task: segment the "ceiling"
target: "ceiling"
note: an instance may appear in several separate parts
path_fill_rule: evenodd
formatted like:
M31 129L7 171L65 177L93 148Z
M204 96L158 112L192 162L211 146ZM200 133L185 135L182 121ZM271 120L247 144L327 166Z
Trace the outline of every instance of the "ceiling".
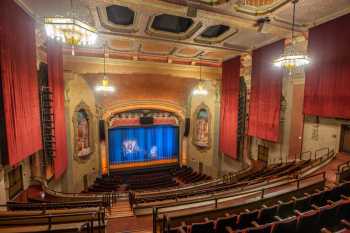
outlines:
M194 65L202 64L208 66L220 66L221 62L228 59L289 36L290 23L292 19L290 0L146 0L73 0L73 5L79 15L80 19L96 27L99 35L99 42L92 48L79 48L76 53L81 56L94 56L101 57L103 44L107 42L110 56L116 59L141 60L155 62ZM297 30L306 37L309 28L350 12L350 0L300 0L297 5L297 14L296 18ZM46 16L65 16L70 10L70 0L17 0L38 20L38 28L42 30L42 18ZM65 54L69 55L68 47Z

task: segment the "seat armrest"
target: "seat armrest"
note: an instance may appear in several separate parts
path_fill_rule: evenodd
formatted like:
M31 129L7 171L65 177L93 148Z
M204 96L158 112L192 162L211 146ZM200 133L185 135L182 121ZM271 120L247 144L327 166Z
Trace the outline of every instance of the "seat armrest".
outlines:
M250 210L249 209L245 209L245 212L250 212Z
M311 207L317 210L320 210L320 207L314 204L312 204Z
M332 232L325 228L322 228L320 232L323 233L332 233Z
M278 202L279 204L283 204L283 203L280 199Z
M274 216L274 218L278 221L283 221L283 219L282 218L278 216Z
M302 215L302 213L300 211L296 210L294 210L294 213L298 215Z
M264 208L268 208L267 205L263 204L262 207Z
M296 200L298 199L294 196L292 196L291 199L295 201Z
M231 215L228 213L223 214L226 216L224 217L229 217Z
M233 229L229 226L228 226L224 228L227 229L225 230L229 233L234 233Z
M310 194L305 192L304 195L307 196L312 196Z
M187 233L182 227L178 227L177 229L179 233Z
M350 197L346 196L342 194L340 195L341 197L342 198L346 200L350 200Z
M256 221L252 221L251 224L255 227L259 227L260 226Z
M331 205L334 205L336 203L330 200L327 200L327 203Z
M205 222L209 222L210 221L209 218L206 217L204 218Z
M346 228L350 229L350 222L344 219L342 219L341 222Z
M182 228L187 227L187 224L183 221L182 220L181 225Z

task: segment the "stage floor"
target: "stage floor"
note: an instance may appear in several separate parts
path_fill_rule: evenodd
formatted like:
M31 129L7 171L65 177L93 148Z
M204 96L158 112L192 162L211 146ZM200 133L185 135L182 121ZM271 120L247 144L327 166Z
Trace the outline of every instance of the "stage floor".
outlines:
M116 164L112 164L110 165L110 169L111 171L116 170L126 169L135 168L139 168L156 166L163 165L174 164L178 163L178 159L168 159L166 160L158 160L152 161L138 162L128 163Z

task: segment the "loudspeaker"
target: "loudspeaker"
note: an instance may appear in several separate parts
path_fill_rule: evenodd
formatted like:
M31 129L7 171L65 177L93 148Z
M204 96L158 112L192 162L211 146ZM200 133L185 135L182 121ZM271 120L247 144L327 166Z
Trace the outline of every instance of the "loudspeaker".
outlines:
M190 118L186 118L185 120L185 124L184 137L188 137L188 136L190 132Z
M104 141L106 137L105 132L105 121L103 120L99 120L99 137L100 141Z
M140 120L140 124L143 125L149 125L153 124L153 117L141 117Z

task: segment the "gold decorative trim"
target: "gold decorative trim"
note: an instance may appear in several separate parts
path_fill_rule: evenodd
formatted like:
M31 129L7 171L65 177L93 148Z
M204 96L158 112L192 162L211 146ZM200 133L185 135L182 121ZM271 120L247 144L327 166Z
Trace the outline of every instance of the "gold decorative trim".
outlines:
M94 120L94 116L89 107L84 101L81 101L76 107L73 113L72 122L73 122L74 140L74 159L80 163L84 163L90 159L91 155L92 154L93 154L95 150L94 137L94 127L95 123ZM87 114L88 115L89 129L89 145L91 150L90 150L89 154L83 157L79 157L78 154L78 146L77 142L78 132L78 122L77 115L80 110L84 110Z

